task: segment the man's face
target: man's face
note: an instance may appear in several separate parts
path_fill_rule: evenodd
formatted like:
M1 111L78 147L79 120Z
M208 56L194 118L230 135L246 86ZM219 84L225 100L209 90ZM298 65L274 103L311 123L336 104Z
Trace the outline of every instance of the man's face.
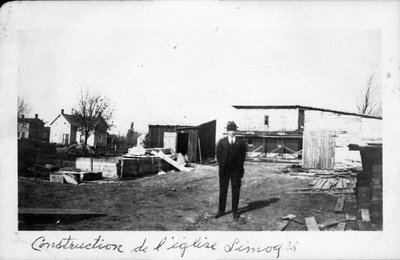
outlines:
M229 130L227 131L228 135L229 136L233 138L235 136L236 132L235 130Z

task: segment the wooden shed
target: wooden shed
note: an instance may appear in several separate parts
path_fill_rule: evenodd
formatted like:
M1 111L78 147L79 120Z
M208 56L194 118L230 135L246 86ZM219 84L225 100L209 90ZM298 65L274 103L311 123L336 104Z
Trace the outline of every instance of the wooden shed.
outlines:
M188 157L189 161L195 162L199 162L206 159L215 158L215 149L216 127L216 119L208 122L202 123L197 125L188 123L172 125L153 124L149 126L149 145L152 147L158 147L171 148L174 152L189 156Z
M308 168L327 169L342 168L349 164L356 163L361 167L361 159L358 152L349 150L348 145L352 143L364 142L364 143L382 141L382 118L373 116L342 112L338 111L314 110L307 110L305 114L303 141L303 167Z

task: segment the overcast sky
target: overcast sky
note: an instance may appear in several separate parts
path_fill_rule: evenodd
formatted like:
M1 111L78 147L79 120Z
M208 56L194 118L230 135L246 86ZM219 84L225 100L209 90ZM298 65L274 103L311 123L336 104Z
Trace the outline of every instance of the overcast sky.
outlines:
M375 74L375 85L382 87L382 27L391 22L385 19L386 9L372 1L340 1L340 5L327 0L322 3L309 1L259 2L195 2L187 3L167 1L163 2L65 3L29 3L17 34L18 71L17 78L18 94L24 97L32 106L31 115L37 114L46 121L52 121L63 107L67 113L76 105L80 89L88 88L109 97L115 105L114 122L116 126L111 132L125 134L132 120L139 131L146 131L149 123L186 116L196 121L219 120L219 126L226 124L226 120L236 118L231 105L303 105L352 112L356 112L356 101L371 75Z

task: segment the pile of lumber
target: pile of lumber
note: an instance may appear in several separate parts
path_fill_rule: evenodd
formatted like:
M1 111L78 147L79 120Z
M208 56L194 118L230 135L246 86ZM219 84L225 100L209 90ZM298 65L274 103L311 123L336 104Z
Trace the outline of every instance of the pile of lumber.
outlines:
M311 187L297 189L287 192L289 194L302 194L323 193L351 193L351 194L355 193L354 189L356 185L356 178L346 178L337 177L333 178L316 178L308 184Z
M312 190L327 190L331 189L338 190L353 188L354 186L355 181L351 179L347 178L342 178L338 177L340 178L318 178L312 181L309 185L312 186Z
M293 176L299 176L312 177L329 178L340 177L345 178L354 177L358 176L356 172L348 171L344 171L324 170L308 170L303 169L299 170L288 170L289 174Z

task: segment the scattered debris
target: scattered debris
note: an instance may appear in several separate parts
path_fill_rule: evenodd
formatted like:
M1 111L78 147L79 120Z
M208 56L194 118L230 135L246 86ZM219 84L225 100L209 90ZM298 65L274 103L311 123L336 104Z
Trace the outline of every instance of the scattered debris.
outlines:
M167 174L167 173L161 170L162 171L159 171L157 175L163 175Z
M320 231L319 227L314 217L309 217L305 218L305 221L307 228L308 231Z
M285 230L289 223L289 222L288 220L284 220L282 221L281 221L278 227L278 230L283 231Z
M370 216L370 214L369 209L362 209L360 210L361 212L361 218L363 222L369 222L371 221Z
M185 216L185 221L189 222L190 223L194 223L192 224L196 223L196 222L195 218L191 216L187 216L186 218Z
M139 156L146 155L146 149L142 147L138 146L139 147L133 147L128 149L128 153L125 155L123 156L128 157Z
M339 231L345 231L346 226L346 222L340 222L339 224L338 222L337 228L334 230Z
M375 231L375 228L371 222L367 221L367 222L359 220L357 221L358 227L358 229L361 231Z
M79 177L75 175L69 174L64 174L62 175L66 183L75 184L73 185L78 185L79 181L78 182Z
M310 188L303 188L297 189L287 192L289 194L304 194L323 193L327 192L335 194L342 194L351 193L351 194L355 193L354 188L356 185L356 179L352 177L341 177L335 176L337 177L328 178L320 177L313 180L309 183Z
M318 227L322 229L325 229L329 227L334 226L342 222L343 221L338 221L334 220L336 221L329 221L322 224L319 224Z
M151 153L156 156L163 159L163 160L167 162L179 170L182 171L188 172L192 170L192 169L185 167L181 165L169 157L161 151L157 152L156 151L152 151Z
M186 161L184 156L180 153L178 153L177 156L177 160L176 160L179 165L186 166Z
M303 222L296 220L295 221L296 215L292 214L289 214L280 218L283 220L287 220L295 222L302 225L305 225Z
M334 212L339 213L341 213L343 211L344 203L344 196L343 198L342 196L338 198L336 205L334 209Z
M356 216L352 214L346 213L346 220L353 221L357 220L356 219Z

